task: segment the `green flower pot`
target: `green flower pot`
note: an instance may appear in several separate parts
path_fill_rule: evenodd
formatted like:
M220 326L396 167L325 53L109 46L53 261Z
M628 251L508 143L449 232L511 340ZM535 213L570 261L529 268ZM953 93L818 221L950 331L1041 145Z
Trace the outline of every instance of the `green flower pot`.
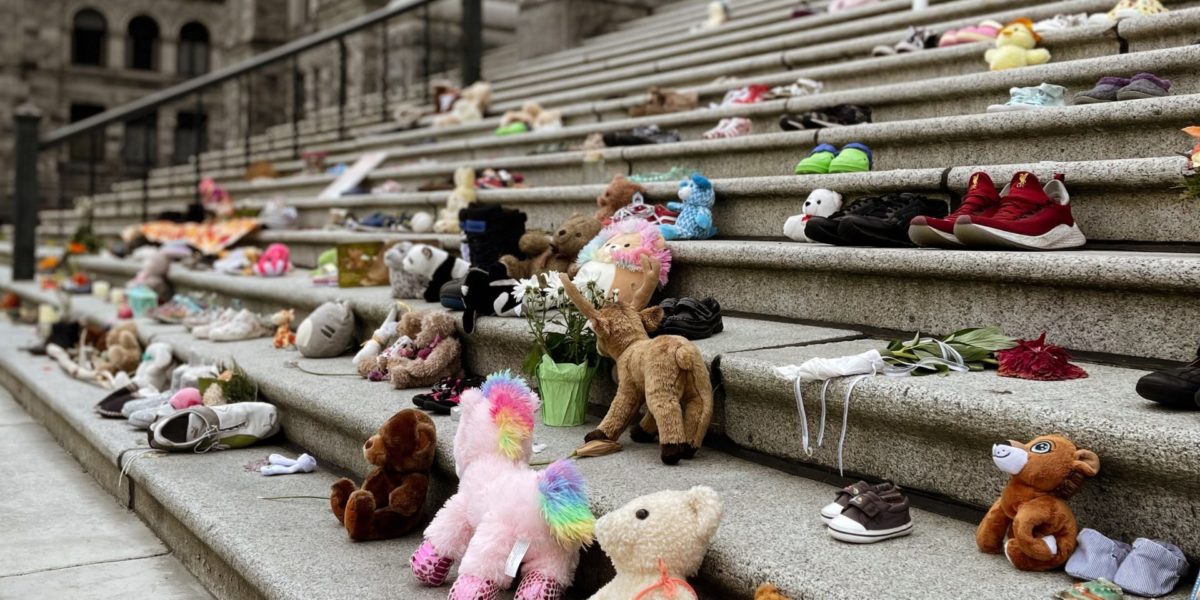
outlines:
M563 427L578 426L585 422L590 387L596 368L586 364L556 363L548 356L544 355L537 367L537 377L542 404L541 410L543 423L548 426Z

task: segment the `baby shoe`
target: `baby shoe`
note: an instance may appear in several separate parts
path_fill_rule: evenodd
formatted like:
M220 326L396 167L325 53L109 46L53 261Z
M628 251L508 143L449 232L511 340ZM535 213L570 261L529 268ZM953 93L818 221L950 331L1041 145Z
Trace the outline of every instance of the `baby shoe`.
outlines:
M861 544L874 543L911 534L913 527L907 498L897 492L890 492L884 495L879 495L871 491L852 497L843 512L828 523L828 531L833 538L845 542Z
M1112 76L1107 76L1100 79L1092 89L1087 91L1075 94L1074 101L1075 104L1086 104L1117 101L1117 94L1120 90L1131 83L1131 79Z
M1162 79L1150 73L1138 73L1132 77L1129 84L1118 90L1116 96L1118 100L1127 100L1160 97L1168 95L1171 87L1171 81Z
M825 174L829 173L830 166L836 155L837 151L836 147L829 144L821 144L812 150L809 156L803 159L795 165L794 170L795 174L801 175L818 174Z
M1016 111L1065 106L1066 87L1053 84L1044 83L1034 87L1014 87L1010 89L1010 100L1004 104L991 105L987 108L987 112L1001 112Z
M1066 572L1073 577L1084 580L1106 579L1111 581L1115 576L1120 565L1129 554L1132 549L1130 545L1107 537L1093 529L1084 528L1077 535L1077 548L1068 561L1065 568Z
M1169 543L1139 537L1134 543L1132 551L1120 565L1112 581L1126 591L1140 596L1151 597L1165 596L1174 590L1179 580L1188 570L1188 563L1182 551L1177 547Z
M870 149L863 144L855 142L846 145L829 164L828 173L853 173L870 171L872 166L872 155Z
M839 490L834 501L824 507L820 511L821 517L827 524L840 515L849 504L852 498L871 490L877 494L885 495L897 489L891 482L883 482L879 484L873 484L863 481L857 483Z
M749 134L752 128L752 123L749 118L741 117L731 117L721 119L715 127L705 132L702 137L705 139L713 139L739 137Z

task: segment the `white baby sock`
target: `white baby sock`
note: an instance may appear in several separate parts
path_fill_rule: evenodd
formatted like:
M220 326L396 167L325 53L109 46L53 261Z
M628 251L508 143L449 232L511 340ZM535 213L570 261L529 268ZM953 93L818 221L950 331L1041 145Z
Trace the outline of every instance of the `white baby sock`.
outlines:
M285 474L304 473L309 473L315 470L317 464L315 458L305 452L295 459L291 459L285 456L277 454L271 454L268 458L268 465L260 467L260 472L264 475L268 476Z

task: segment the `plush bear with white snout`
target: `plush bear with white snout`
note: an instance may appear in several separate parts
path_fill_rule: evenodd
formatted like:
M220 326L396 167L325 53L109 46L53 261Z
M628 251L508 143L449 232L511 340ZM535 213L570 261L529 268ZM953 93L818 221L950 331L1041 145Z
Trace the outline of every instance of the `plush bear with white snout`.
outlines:
M842 197L839 193L826 189L815 189L809 195L803 205L801 214L789 217L785 223L783 230L785 236L797 242L808 242L812 241L805 235L805 226L812 216L829 217L842 208Z

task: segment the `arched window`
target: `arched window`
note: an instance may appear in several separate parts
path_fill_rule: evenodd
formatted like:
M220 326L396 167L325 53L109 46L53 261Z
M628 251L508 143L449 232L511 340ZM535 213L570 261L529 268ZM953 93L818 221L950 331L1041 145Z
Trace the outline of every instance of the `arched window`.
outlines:
M146 16L138 16L131 20L128 27L126 62L128 68L143 70L157 70L158 62L159 28L154 20Z
M209 55L210 41L208 29L202 24L195 22L189 22L182 27L179 34L178 57L177 69L179 74L186 77L193 77L206 73L209 69Z
M92 9L83 9L74 15L72 34L72 64L103 66L105 62L107 35L107 23L102 14Z

